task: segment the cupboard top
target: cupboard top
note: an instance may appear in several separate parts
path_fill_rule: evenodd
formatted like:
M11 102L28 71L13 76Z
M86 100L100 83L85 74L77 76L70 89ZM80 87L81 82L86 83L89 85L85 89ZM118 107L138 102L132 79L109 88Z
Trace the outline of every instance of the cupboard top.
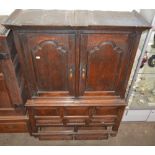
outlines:
M100 26L105 27L115 27L113 26L122 27L134 27L146 29L150 27L149 23L147 23L143 17L135 11L129 12L122 12L102 11L91 11L77 10L73 11L61 10L35 10L31 9L27 10L24 10L16 9L3 24L7 27L9 28L13 27L26 26L41 26L41 27L45 26L56 27L54 26L74 27L89 27L87 26L94 27Z

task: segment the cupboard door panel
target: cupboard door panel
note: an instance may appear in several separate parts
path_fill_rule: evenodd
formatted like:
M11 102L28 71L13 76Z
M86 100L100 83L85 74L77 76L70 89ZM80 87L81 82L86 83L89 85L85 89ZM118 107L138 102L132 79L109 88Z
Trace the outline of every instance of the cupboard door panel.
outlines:
M16 57L16 51L15 46L13 40L13 36L11 32L7 34L6 35L4 39L0 40L0 52L1 56L0 63L0 72L3 76L3 80L1 80L1 84L0 85L2 93L0 95L2 100L3 96L5 101L5 95L6 97L6 107L11 107L11 103L13 105L19 105L23 104L23 101L21 97L21 93L19 88L19 84L17 80L18 80L16 76L16 71L18 71L20 67L18 67L17 62L18 64L18 59L15 59L19 56ZM5 104L4 101L3 103Z
M32 86L35 82L37 91L42 91L48 92L46 91L58 92L60 93L61 91L65 93L67 92L71 95L74 95L75 79L75 38L74 34L54 34L48 33L50 34L44 33L29 33L24 36L24 37L26 41L26 45L24 45L25 51L24 49L24 54L27 56L28 60L27 64L27 68L30 73L29 78L32 84ZM34 78L30 79L33 74Z
M80 66L81 64L80 73L80 95L82 95L86 92L88 92L92 93L97 91L100 92L112 92L117 95L122 83L124 82L124 78L126 74L128 64L129 54L128 46L129 44L129 34L81 34L81 41L80 62Z
M32 57L34 64L34 69L36 74L38 89L41 90L56 90L54 91L66 90L67 88L66 83L67 85L67 75L66 77L67 69L67 51L63 49L58 49L61 48L55 41L43 41L32 53ZM37 48L42 47L39 49Z

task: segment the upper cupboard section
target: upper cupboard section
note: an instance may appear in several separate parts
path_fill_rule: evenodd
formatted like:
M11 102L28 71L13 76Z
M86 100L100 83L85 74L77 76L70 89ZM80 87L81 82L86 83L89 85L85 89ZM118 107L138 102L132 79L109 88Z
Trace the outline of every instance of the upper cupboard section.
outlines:
M137 37L136 33L127 32L123 31L122 32L112 31L108 32L94 31L81 31L79 34L79 31L69 32L56 31L56 33L51 31L45 32L43 31L35 33L30 31L26 32L27 33L20 31L15 33L17 46L18 46L20 58L26 78L28 82L29 89L34 96L39 92L49 92L59 95L78 96L89 95L97 95L101 94L108 93L115 95L119 95L123 97L128 74L130 71L129 67L130 65L131 53L133 46L131 46L133 42L135 42Z

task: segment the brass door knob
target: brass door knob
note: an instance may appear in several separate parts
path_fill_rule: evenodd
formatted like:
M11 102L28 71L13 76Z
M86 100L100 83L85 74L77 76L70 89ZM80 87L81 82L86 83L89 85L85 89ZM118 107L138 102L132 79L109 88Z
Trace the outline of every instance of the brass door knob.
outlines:
M86 75L86 70L84 66L82 69L82 79L85 79Z
M69 78L71 79L73 76L73 69L71 67L69 70Z

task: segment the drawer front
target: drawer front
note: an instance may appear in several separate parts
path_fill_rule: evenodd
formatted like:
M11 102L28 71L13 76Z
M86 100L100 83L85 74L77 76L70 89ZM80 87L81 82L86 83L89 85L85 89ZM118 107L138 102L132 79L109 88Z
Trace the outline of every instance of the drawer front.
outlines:
M72 136L68 135L56 135L48 136L50 135L46 136L39 135L39 140L73 140L73 136L71 135Z
M116 121L117 116L113 117L108 117L104 116L106 117L93 117L91 120L90 125L95 125L93 126L98 125L102 125L100 126L105 125L114 125L115 123L115 119Z
M19 122L15 123L10 121L9 123L1 123L0 121L0 133L17 133L28 132L28 128L26 122L22 121L24 122Z
M75 135L75 140L99 140L108 139L108 134L92 134L94 135L90 134L86 134L84 135L82 134L78 134L80 135Z
M102 107L103 106L84 107L80 107L76 106L78 107L33 107L33 114L36 116L60 116L62 115L67 118L67 117L71 117L72 116L74 117L79 116L80 117L84 116L82 117L93 116L91 117L99 116L103 116L107 115L112 116L117 115L117 112L119 108L117 107L110 107L106 106Z
M36 120L37 126L44 126L48 125L53 126L59 125L58 126L66 125L64 126L89 126L87 125L93 126L98 125L96 126L112 125L114 124L117 117L118 109L120 108L114 107L33 107L33 114Z
M104 115L117 115L118 109L117 107L95 107L95 115L101 115L99 116Z
M34 133L34 136L38 136L40 140L73 140L71 139L80 140L98 140L107 139L108 137L108 132L105 127L77 127L79 128L71 127L43 127L37 132L39 133Z
M65 107L64 110L64 115L67 116L88 116L89 114L89 107Z
M40 108L34 108L34 115L39 116L59 116L60 114L59 108L54 107L56 108L53 107L52 109L50 106L50 108L48 107L42 107Z
M37 119L36 117L36 126L38 127L42 126L40 127L45 126L63 126L64 124L62 120L63 119L57 118L43 118Z

